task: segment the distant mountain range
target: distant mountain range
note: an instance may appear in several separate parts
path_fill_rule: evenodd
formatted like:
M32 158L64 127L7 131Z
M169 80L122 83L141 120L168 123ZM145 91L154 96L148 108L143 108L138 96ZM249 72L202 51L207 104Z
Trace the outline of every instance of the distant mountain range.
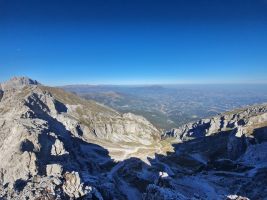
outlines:
M110 107L123 113L131 112L135 114L144 116L154 125L159 129L168 130L172 128L181 126L187 123L216 115L223 112L250 105L259 104L267 102L267 85L234 85L226 84L224 85L139 85L125 86L107 85L72 85L61 87L67 91L72 92L82 97L90 100L94 100Z
M165 131L149 122L146 118L130 113L122 113L92 100L87 100L76 95L59 88L45 86L34 80L24 77L17 77L1 84L0 95L0 199L99 199L125 199L164 200L175 199L179 200L216 199L266 199L267 195L266 187L267 183L267 104L261 104L234 110L190 123ZM110 99L121 99L119 91L110 90L106 95ZM167 101L161 94L168 91L159 87L151 87L149 91L160 92L162 102ZM133 91L143 90L142 94L150 97L146 88L130 89L131 93L130 99L135 96ZM123 98L127 95L123 92Z

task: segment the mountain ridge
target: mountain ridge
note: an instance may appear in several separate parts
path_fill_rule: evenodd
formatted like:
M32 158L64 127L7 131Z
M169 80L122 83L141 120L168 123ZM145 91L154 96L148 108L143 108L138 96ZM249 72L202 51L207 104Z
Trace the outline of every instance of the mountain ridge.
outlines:
M197 199L236 199L240 196L256 199L264 199L267 195L265 190L267 169L267 130L266 105L256 106L209 119L186 125L176 130L163 134L143 117L130 114L122 114L114 110L91 101L86 100L57 88L49 87L29 82L19 81L23 85L11 84L12 88L5 89L0 104L0 161L0 198L5 199L132 199L156 200L167 199L178 199L182 200ZM222 116L225 121L222 126Z

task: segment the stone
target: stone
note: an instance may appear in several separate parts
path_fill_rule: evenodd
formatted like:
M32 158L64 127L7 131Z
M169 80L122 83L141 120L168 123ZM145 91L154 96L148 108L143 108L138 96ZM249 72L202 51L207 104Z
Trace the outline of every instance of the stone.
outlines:
M52 146L51 151L51 155L59 156L60 155L68 154L68 153L65 149L63 143L64 142L62 142L58 139L56 139L54 144Z
M61 165L57 164L48 164L46 167L46 172L47 176L52 176L57 177L61 176L61 175L63 171L63 169Z
M63 189L64 191L69 197L74 198L80 198L86 196L88 197L86 198L92 197L92 193L94 192L92 187L88 186L85 186L82 182L78 172L74 172L66 172L64 175L65 181L63 185Z
M14 88L16 89L20 89L25 86L30 85L40 85L40 83L39 83L35 80L33 80L27 77L14 77L9 80L3 83L1 83L1 87L0 89L5 90L3 91Z
M249 198L236 195L228 195L227 198L227 200L249 200Z

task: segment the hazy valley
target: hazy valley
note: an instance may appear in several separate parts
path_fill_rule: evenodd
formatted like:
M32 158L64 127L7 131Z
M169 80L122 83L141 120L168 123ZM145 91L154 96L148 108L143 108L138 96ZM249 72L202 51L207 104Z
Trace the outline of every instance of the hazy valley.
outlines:
M211 117L220 113L246 106L267 102L267 85L261 84L250 84L245 85L239 84L219 84L215 85L201 84L195 85L181 84L179 85L155 85L133 86L91 85L72 85L61 87L67 91L72 92L84 98L94 100L117 110L123 113L131 112L135 114L144 116L156 126L161 129L167 130L176 127L207 117Z

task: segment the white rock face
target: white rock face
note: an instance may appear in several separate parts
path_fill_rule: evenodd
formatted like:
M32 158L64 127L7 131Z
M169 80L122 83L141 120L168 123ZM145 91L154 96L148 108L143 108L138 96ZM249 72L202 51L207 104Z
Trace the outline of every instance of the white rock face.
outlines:
M63 169L61 165L57 164L48 164L46 167L46 172L47 176L61 177L60 176L62 175Z
M63 189L64 191L69 197L77 199L78 198L85 197L86 195L86 198L91 199L93 196L94 194L99 200L103 200L101 196L96 189L90 186L86 186L83 184L79 175L78 172L72 172L70 173L68 172L64 174L65 181L63 185Z
M68 154L70 153L65 150L63 142L62 142L58 139L57 138L55 142L52 146L51 153L51 155L59 156L60 155Z
M250 200L248 198L236 195L228 195L227 198L227 200Z

